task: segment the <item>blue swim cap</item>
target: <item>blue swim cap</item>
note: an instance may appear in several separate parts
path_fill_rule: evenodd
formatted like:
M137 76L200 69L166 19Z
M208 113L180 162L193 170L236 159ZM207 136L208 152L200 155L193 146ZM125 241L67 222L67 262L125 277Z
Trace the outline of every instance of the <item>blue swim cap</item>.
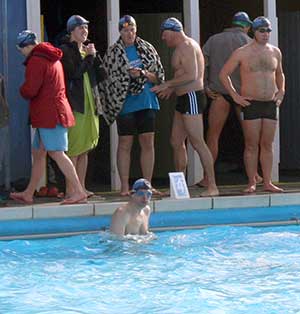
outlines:
M33 45L37 43L37 35L33 32L29 30L23 30L25 31L20 32L17 37L17 42L16 44L19 48L23 48L29 45Z
M177 32L183 31L183 26L181 22L177 19L173 17L166 19L161 25L160 29L161 31L168 30L172 31Z
M90 22L79 15L73 15L68 19L67 24L67 32L70 33L78 26L90 24L88 23Z
M143 178L136 180L135 183L134 183L132 188L134 192L138 192L137 191L142 189L147 190L151 190L152 188L151 183L147 180Z
M232 19L232 24L240 26L245 27L252 25L252 22L249 17L247 13L242 11L240 12L235 13Z
M271 26L271 22L267 18L263 16L260 16L255 19L254 20L252 25L253 31L255 31L260 28L263 27L267 28L271 30L272 30Z
M133 17L129 15L126 15L122 17L119 21L119 31L120 31L124 28L130 26L136 26L136 22L134 18Z

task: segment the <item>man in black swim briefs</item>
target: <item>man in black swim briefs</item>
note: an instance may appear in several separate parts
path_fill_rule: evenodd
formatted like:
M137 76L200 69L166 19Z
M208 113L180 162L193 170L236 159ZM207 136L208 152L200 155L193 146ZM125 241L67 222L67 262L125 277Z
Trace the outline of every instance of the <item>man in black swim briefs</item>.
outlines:
M169 98L173 92L177 95L178 99L174 116L171 139L171 143L173 148L175 165L176 171L180 171L185 173L187 164L187 152L185 142L188 137L191 144L198 154L203 166L204 170L207 175L207 189L200 196L214 196L219 194L215 180L213 161L211 154L204 140L203 131L203 111L206 105L206 97L204 91L203 76L204 78L204 58L200 47L198 43L183 32L183 27L180 21L172 17L165 20L161 26L162 36L162 40L166 42L167 46L175 48L172 58L172 66L174 70L174 78L152 88L161 98Z
M224 86L228 91L234 101L242 107L242 124L245 141L244 160L248 177L248 185L244 192L251 193L255 192L256 188L256 182L255 177L258 159L258 154L263 172L263 182L264 190L272 192L282 192L283 190L272 183L271 178L273 159L273 145L277 124L277 114L285 93L285 79L282 68L282 56L280 50L276 47L269 44L270 34L272 30L270 21L264 17L258 17L253 22L252 26L254 34L254 39L251 43L236 50L224 66L220 74L220 78ZM241 83L241 89L239 94L231 82L230 75L238 66L240 67Z

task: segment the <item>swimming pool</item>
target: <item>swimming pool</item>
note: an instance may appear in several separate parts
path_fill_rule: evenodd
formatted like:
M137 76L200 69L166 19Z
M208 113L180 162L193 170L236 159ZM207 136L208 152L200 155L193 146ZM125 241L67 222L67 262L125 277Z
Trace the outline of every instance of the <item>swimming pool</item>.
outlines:
M266 228L236 227L215 227L198 230L189 230L158 232L155 239L149 240L141 238L125 241L115 241L106 232L47 240L20 240L0 242L0 314L42 314L47 313L64 314L79 313L83 314L152 313L238 314L243 313L283 314L300 313L300 226L295 226Z

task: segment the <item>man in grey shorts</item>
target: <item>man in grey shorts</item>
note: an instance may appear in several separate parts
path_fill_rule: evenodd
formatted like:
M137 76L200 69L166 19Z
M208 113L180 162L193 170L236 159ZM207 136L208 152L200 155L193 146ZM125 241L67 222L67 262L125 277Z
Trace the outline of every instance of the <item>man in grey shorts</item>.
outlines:
M256 188L256 181L255 177L258 159L259 155L263 173L263 182L264 190L272 192L282 192L282 189L274 185L271 181L271 175L273 159L273 145L277 124L277 112L282 102L285 91L285 79L282 67L282 56L280 50L276 47L269 44L270 33L272 30L270 21L264 17L258 17L253 22L254 41L236 50L224 66L220 74L220 79L226 89L230 94L234 101L242 107L242 124L245 142L244 160L248 177L248 185L244 192L251 193L255 192ZM236 89L229 77L238 66L240 67L241 83L240 94Z
M212 156L204 140L203 131L203 111L206 106L206 97L204 91L203 77L204 75L204 58L200 47L198 43L183 32L183 28L180 21L172 17L164 21L161 26L162 38L166 43L168 47L175 48L172 58L172 65L174 69L174 78L152 88L161 98L169 98L173 92L177 95L178 100L174 117L171 139L171 143L173 148L175 165L176 171L185 172L187 164L187 153L185 144L185 140L188 138L193 147L197 151L203 166L204 170L207 175L207 190L202 193L201 196L214 196L219 194L215 179L214 169Z

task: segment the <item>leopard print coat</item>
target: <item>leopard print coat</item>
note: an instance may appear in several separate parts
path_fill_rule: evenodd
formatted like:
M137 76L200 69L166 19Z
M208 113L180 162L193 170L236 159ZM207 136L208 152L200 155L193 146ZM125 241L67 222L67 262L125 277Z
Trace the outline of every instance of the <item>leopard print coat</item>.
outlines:
M147 80L145 77L131 78L128 71L130 67L129 61L127 57L124 43L120 37L117 42L108 49L103 59L103 66L107 73L108 78L100 84L99 88L102 106L102 114L105 120L109 125L112 124L121 110L128 92L132 93L134 95L141 93ZM135 43L139 55L145 70L156 73L159 83L164 82L164 70L157 52L153 46L148 42L137 37Z

